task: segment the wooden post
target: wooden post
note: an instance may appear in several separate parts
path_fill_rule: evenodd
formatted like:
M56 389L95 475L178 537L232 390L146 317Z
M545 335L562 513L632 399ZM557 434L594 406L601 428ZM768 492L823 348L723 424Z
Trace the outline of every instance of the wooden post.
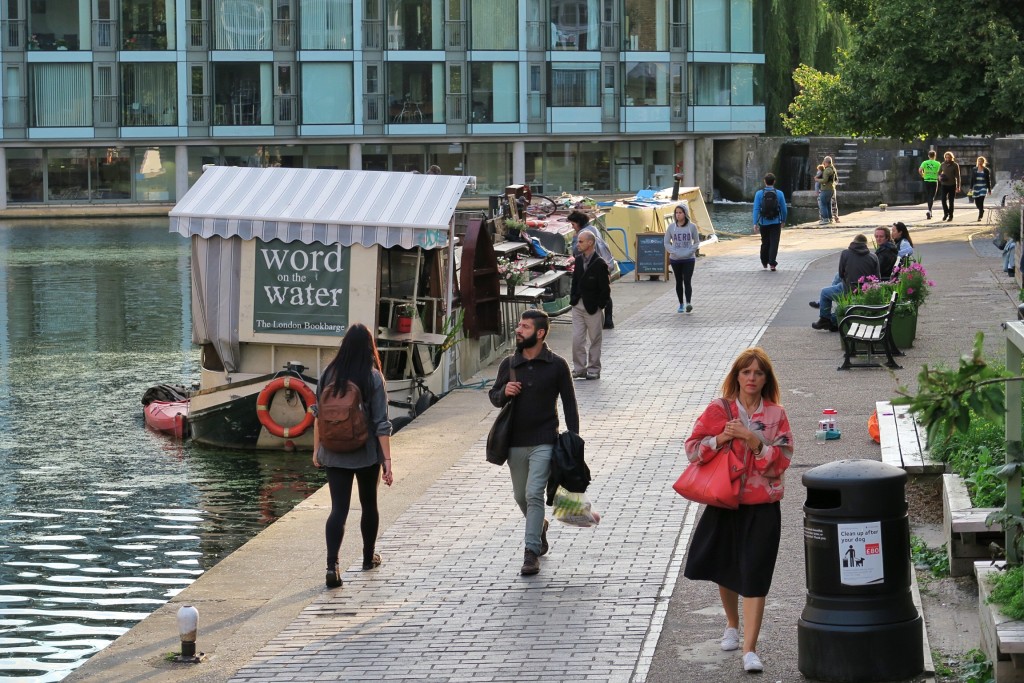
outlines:
M1007 447L1006 462L1024 463L1024 450L1022 446L1022 391L1021 382L1011 381L1006 383L1006 409L1005 432ZM1015 375L1020 375L1024 353L1024 324L1017 322L1005 323L1007 337L1006 354L1006 368ZM1013 515L1020 516L1022 511L1022 477L1018 470L1007 480L1005 510ZM1008 524L1005 527L1005 550L1008 563L1016 565L1021 563L1021 558L1015 543L1016 527Z

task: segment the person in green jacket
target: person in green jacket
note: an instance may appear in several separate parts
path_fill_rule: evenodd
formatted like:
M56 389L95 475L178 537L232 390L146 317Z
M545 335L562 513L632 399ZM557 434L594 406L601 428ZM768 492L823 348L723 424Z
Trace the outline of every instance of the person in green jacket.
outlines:
M927 207L926 219L931 220L933 204L937 191L937 183L941 164L936 159L936 153L933 149L928 152L928 159L922 162L919 168L919 174L923 180L925 197L927 202Z

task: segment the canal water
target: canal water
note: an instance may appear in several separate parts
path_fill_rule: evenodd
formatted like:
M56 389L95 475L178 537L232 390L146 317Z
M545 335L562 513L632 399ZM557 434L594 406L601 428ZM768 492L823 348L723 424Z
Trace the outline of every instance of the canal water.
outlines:
M189 384L198 377L198 353L192 348L188 240L168 233L167 219L0 223L0 272L6 295L0 298L0 652L0 681L58 681L323 484L323 476L310 466L308 454L263 454L212 450L182 444L144 429L140 399L146 388L157 383Z

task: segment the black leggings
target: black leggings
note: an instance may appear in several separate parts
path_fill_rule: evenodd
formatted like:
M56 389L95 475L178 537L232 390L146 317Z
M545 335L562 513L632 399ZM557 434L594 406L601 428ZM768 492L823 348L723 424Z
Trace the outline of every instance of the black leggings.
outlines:
M955 199L956 189L955 185L940 185L939 190L941 194L941 201L944 217L953 218Z
M372 562L379 525L379 516L377 502L377 489L379 482L380 464L374 464L360 469L351 469L331 467L326 468L332 504L331 512L327 520L325 530L327 550L327 569L332 570L337 563L352 494L353 476L357 481L361 511L360 527L363 541L363 562L367 563Z
M984 213L984 207L985 195L978 196L976 195L974 199L975 205L979 212L979 220L983 217Z
M692 288L691 281L695 266L695 259L683 261L674 261L670 262L675 278L675 286L678 300L680 305L692 301Z

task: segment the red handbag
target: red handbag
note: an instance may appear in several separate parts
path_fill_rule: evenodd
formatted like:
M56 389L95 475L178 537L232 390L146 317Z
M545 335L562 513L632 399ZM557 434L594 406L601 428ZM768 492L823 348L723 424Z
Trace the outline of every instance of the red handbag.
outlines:
M739 505L739 496L743 480L744 462L731 449L721 450L708 462L691 462L673 485L674 490L686 499L702 504L729 509L737 509ZM729 420L733 419L731 408L725 399L721 399Z

